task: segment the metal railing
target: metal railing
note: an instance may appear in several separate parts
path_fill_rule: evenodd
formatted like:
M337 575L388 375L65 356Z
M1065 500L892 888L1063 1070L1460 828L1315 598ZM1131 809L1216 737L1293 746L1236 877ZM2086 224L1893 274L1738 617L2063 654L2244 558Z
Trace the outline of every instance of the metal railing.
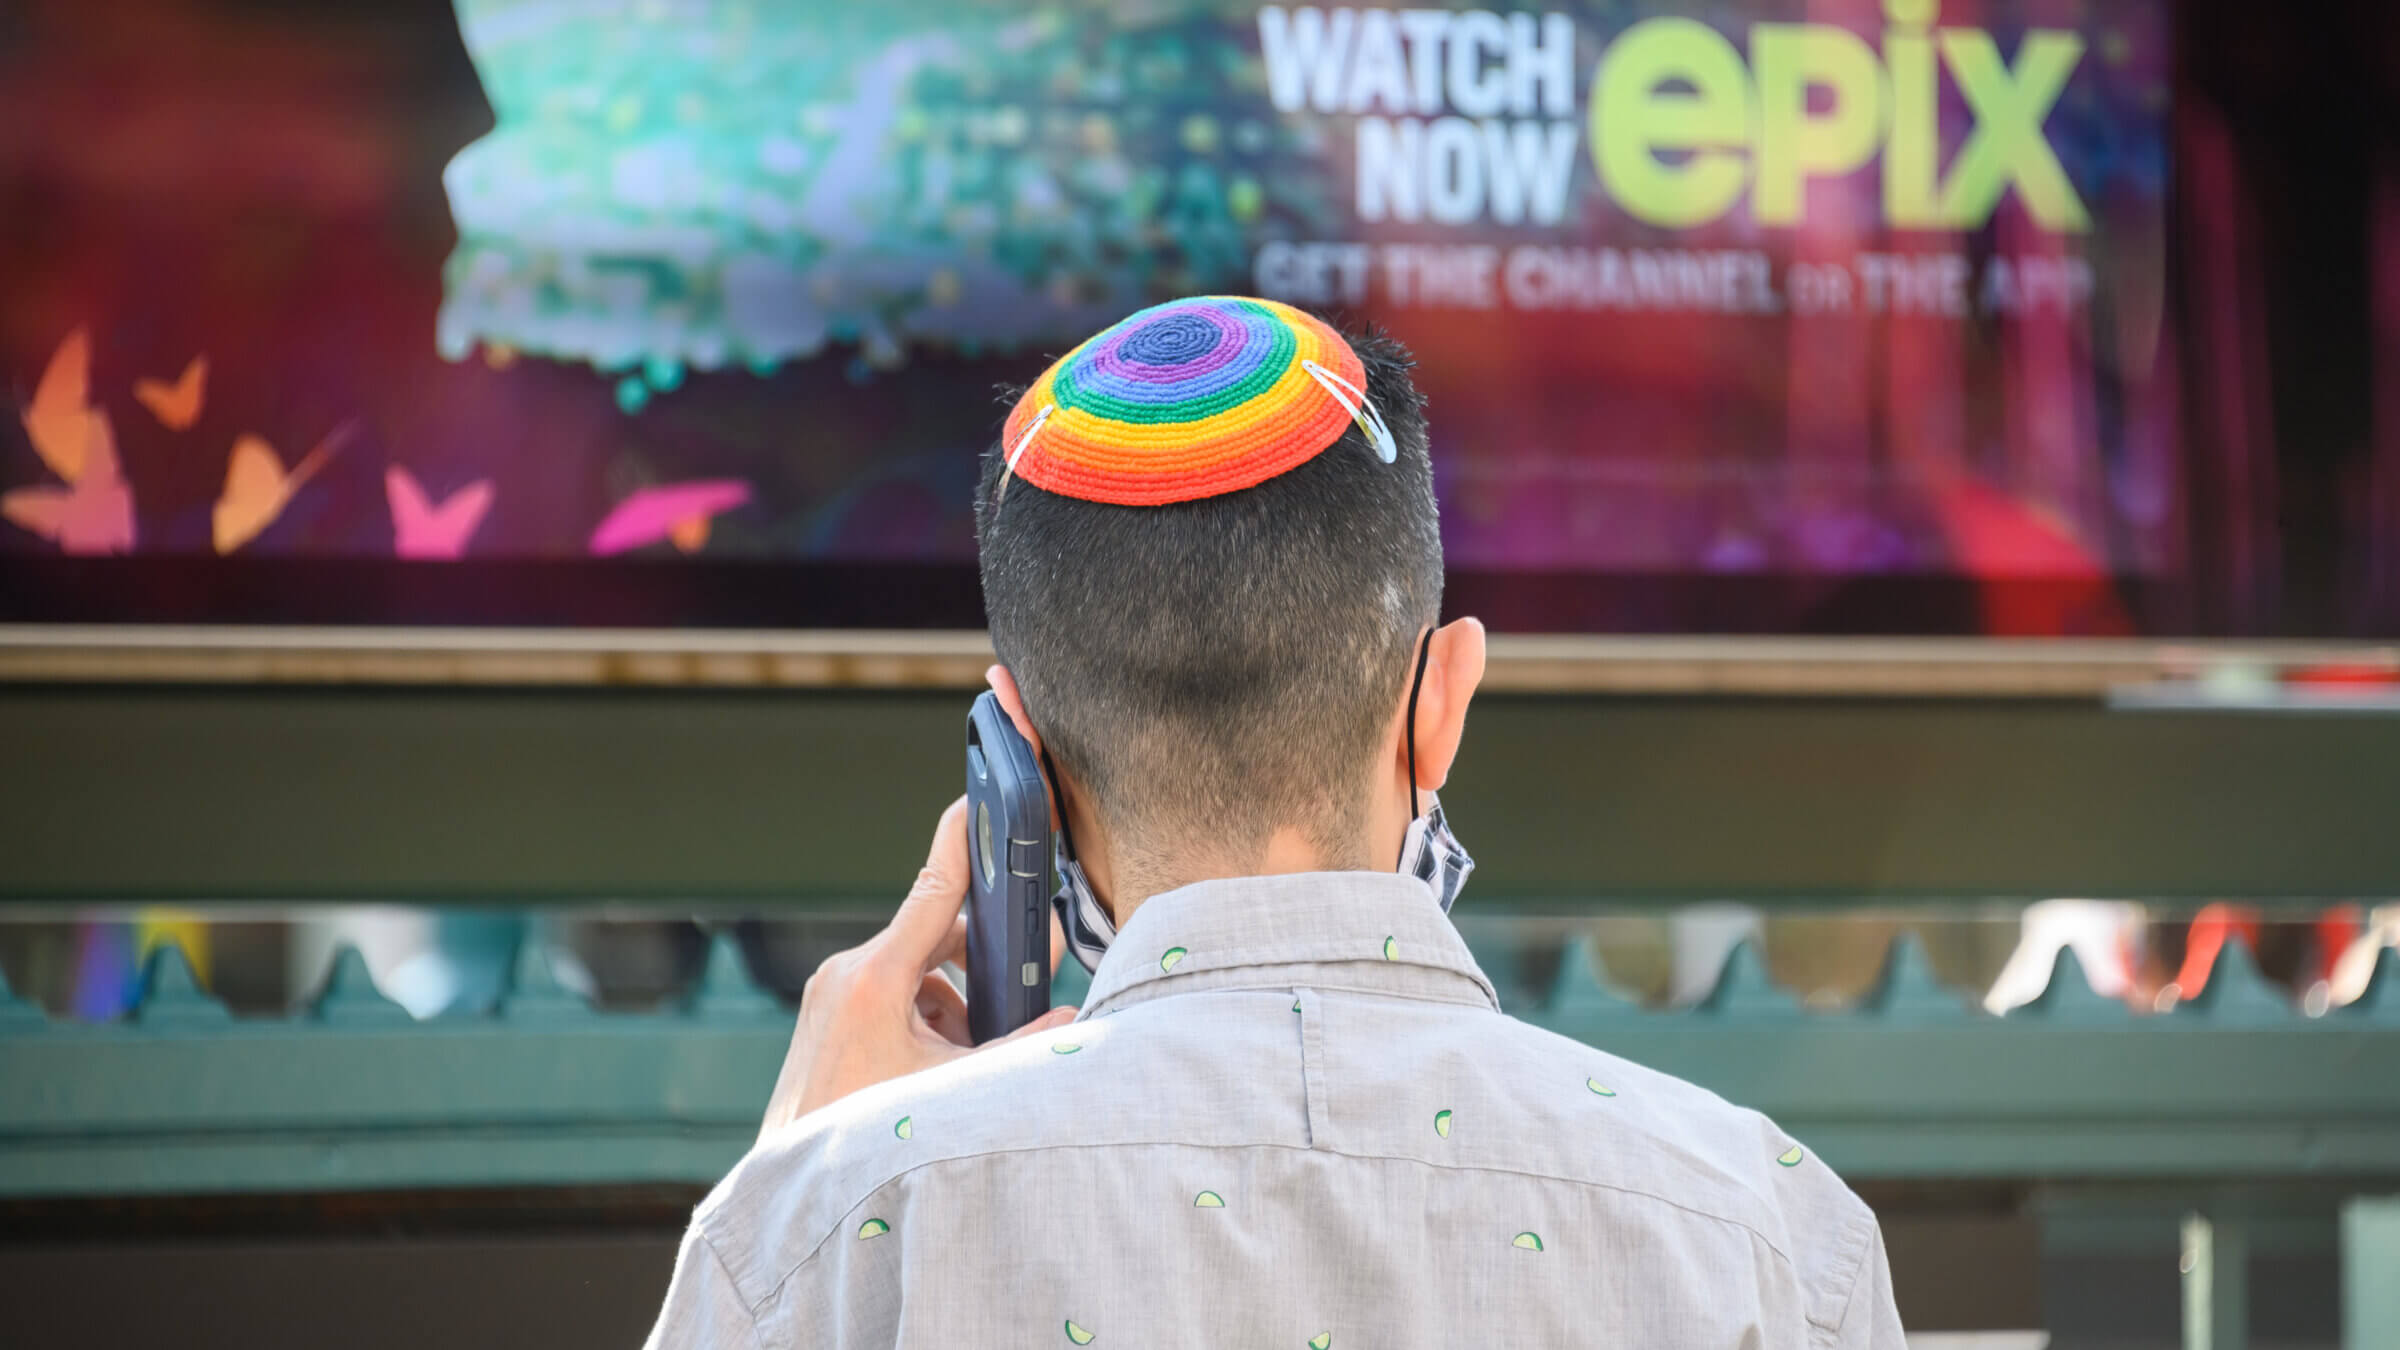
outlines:
M377 990L358 952L344 949L321 996L294 1017L236 1018L200 988L178 947L153 952L142 997L129 1018L100 1024L55 1020L0 987L0 1195L102 1195L715 1181L749 1145L789 1036L791 1013L753 980L731 938L718 934L695 990L654 1012L599 1011L561 983L538 944L520 949L511 990L491 1013L415 1020ZM1810 1012L1770 981L1750 945L1735 947L1708 997L1683 1011L1646 1011L1602 987L1588 938L1578 939L1539 1005L1511 1008L1526 1021L1699 1084L1768 1114L1852 1179L2400 1179L2400 954L2385 950L2362 998L2320 1016L2306 1016L2262 978L2242 944L2228 943L2202 993L2163 1014L2139 1015L2091 991L2071 953L2062 953L2040 999L1995 1018L1936 980L1913 936L1892 943L1877 988L1850 1010Z

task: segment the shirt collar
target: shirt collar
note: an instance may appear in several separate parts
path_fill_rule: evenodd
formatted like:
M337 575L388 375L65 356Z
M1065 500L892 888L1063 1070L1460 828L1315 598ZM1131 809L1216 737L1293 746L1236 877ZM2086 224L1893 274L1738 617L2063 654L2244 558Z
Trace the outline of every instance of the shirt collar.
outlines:
M1204 881L1155 896L1140 905L1110 944L1093 977L1081 1018L1153 998L1208 989L1325 985L1430 1000L1499 1006L1492 986L1422 880L1394 873L1321 872Z

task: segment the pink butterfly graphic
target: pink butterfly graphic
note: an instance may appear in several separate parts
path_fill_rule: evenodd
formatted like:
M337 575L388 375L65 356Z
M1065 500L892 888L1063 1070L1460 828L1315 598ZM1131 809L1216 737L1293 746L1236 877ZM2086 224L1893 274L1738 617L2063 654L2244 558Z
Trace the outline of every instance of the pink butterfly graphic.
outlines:
M407 469L394 464L386 469L385 483L394 529L394 552L397 557L424 560L454 560L460 558L493 502L496 489L490 479L477 480L454 492L437 506L430 503L420 484Z
M82 442L75 473L66 487L40 486L22 487L0 495L0 515L29 531L58 544L68 554L107 554L132 552L136 536L133 498L129 484L122 478L111 425L105 411L90 408L80 427Z
M749 483L739 480L698 480L641 489L620 502L592 533L588 548L593 555L612 555L667 539L684 554L698 551L707 541L712 517L747 503L753 494Z

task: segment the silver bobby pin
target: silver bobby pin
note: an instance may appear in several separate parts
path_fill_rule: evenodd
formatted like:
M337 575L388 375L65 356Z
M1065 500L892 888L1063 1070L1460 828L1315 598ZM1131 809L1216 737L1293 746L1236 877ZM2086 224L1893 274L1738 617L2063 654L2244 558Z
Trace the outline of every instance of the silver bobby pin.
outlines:
M1044 423L1056 410L1056 404L1046 405L1034 418L1012 450L1005 464L1003 474L995 494L995 509L1004 498L1006 489L1017 464Z
M1380 415L1364 392L1351 385L1347 380L1312 360L1304 359L1299 364L1350 414L1367 436L1381 461L1388 464L1395 462L1397 450L1396 443Z

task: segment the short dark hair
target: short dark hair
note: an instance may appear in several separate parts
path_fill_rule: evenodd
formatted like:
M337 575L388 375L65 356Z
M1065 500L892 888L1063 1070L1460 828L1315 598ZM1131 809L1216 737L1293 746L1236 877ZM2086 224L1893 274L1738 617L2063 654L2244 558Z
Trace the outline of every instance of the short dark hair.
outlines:
M1397 462L1384 464L1355 425L1335 444L1297 467L1244 490L1177 504L1136 508L1048 493L1016 476L998 493L1006 447L995 445L984 459L976 515L984 601L993 641L1051 755L1091 796L1121 847L1141 854L1187 854L1194 828L1220 832L1222 848L1263 848L1277 826L1298 826L1333 868L1368 866L1353 854L1367 805L1362 776L1413 672L1415 636L1439 614L1443 564L1423 407L1405 347L1379 332L1347 335L1364 368L1366 390L1397 442Z

